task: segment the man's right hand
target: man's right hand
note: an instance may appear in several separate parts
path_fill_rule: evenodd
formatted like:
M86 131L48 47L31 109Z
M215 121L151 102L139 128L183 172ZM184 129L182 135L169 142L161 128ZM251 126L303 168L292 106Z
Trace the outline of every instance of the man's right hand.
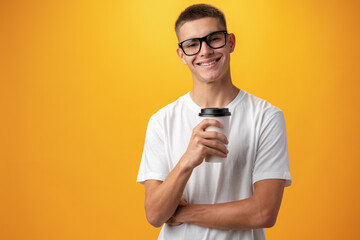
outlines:
M182 158L183 163L190 168L194 168L201 164L207 155L215 155L223 158L227 157L228 151L224 144L228 144L228 140L225 135L214 131L205 131L207 127L212 126L219 128L223 128L220 122L216 120L212 119L204 119L194 128L192 134L188 147Z
M148 221L155 227L159 227L167 221L172 225L176 225L181 224L174 222L170 219L176 211L176 209L187 203L181 200L187 182L190 177L193 170L196 166L200 165L207 155L215 155L226 158L228 151L224 144L228 144L228 141L225 135L214 131L210 131L206 132L205 129L210 126L222 128L221 122L211 119L205 119L193 129L192 135L187 150L177 164L171 171L165 180L166 181L148 180L145 183L145 210Z
M182 224L183 223L175 222L173 217L173 215L166 223L171 226L177 226ZM186 199L184 195L183 194L180 200L179 204L177 208L178 210L181 207L186 205L187 203Z

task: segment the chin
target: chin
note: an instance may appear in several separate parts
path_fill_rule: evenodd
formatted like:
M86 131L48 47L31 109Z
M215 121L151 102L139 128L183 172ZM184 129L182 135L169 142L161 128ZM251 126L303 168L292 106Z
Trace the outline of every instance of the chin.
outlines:
M217 75L213 75L215 76L205 76L198 78L199 80L200 81L204 83L212 83L221 82L223 78L224 77Z
M200 74L198 74L196 79L200 82L205 83L214 83L221 82L226 79L226 72L221 72L217 71L215 72L211 72Z
M222 81L218 79L200 79L199 81L203 83L210 84L216 83Z

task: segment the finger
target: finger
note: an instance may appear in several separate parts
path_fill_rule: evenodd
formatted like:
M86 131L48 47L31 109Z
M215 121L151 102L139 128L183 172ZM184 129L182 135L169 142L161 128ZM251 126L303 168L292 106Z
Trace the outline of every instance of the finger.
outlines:
M209 147L206 147L206 151L207 155L214 155L222 158L226 158L227 156L228 155L223 152L217 149Z
M180 222L176 222L174 218L175 217L172 217L166 221L166 225L167 224L171 226L177 226L183 224Z
M185 194L183 194L180 200L180 203L183 202L187 203L187 201L184 195Z
M176 226L181 224L175 222L173 219L173 217L170 218L170 219L166 221L166 225L167 224L171 226Z
M205 132L200 132L199 135L201 138L208 139L216 139L220 141L225 144L228 144L229 143L227 137L223 134L218 132L212 131L207 131L209 132L203 131Z
M214 126L220 128L222 128L223 127L221 123L218 121L214 119L205 119L201 121L195 128L197 130L201 130L205 131L206 128L210 126Z
M167 222L165 223L171 226L178 226L182 224L182 223L173 222L169 223L171 222Z
M184 206L188 203L187 202L184 195L183 195L180 200L179 205L180 206Z
M228 152L228 151L224 144L221 143L215 140L202 139L202 144L209 148L214 149L220 151L224 154L226 155Z

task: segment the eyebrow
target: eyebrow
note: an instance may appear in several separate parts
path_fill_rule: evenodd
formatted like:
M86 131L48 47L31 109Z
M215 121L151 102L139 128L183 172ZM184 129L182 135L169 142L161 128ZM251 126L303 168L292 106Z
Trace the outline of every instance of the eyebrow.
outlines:
M201 37L193 37L185 39L186 40L179 41L179 43L189 40L196 39L201 39L211 34L217 32L226 31L228 30L216 30L214 31L213 31Z

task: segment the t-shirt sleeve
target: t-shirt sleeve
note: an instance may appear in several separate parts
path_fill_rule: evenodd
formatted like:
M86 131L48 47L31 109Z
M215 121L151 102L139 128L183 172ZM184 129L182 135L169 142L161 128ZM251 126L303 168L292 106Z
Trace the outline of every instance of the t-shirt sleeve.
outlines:
M151 179L164 181L170 171L166 152L164 127L162 123L161 118L157 115L153 115L150 119L147 128L144 147L141 161L139 171L137 178L137 182L143 184L147 180Z
M253 183L261 180L268 179L286 179L286 186L290 186L292 182L289 165L288 150L285 121L284 117L283 112L279 110L280 111L275 112L272 116L265 121L261 128L257 152L255 161L254 165L253 176Z

